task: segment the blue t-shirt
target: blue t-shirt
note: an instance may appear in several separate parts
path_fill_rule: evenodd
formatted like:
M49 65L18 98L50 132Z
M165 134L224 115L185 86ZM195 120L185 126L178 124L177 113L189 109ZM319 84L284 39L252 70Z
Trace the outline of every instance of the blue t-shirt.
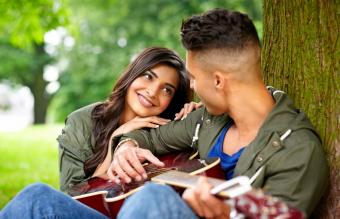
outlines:
M228 122L219 135L217 141L213 146L209 152L207 157L219 157L221 160L221 164L220 164L227 180L231 179L233 177L234 169L236 165L238 160L242 153L244 149L244 147L242 148L237 152L232 155L231 156L223 152L223 144L225 136L227 132L232 125L233 124L231 121L229 124Z

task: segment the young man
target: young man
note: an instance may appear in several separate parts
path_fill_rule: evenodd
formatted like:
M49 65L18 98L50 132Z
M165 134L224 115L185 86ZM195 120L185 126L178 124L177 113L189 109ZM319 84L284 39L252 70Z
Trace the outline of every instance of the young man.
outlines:
M183 23L181 32L182 42L187 51L186 56L187 71L191 78L191 85L203 103L205 107L188 115L186 119L168 124L157 129L135 131L125 135L116 148L108 174L113 180L128 182L145 178L146 174L140 162L147 160L162 167L162 163L152 154L159 155L187 149L193 145L198 150L200 157L213 156L220 156L222 168L225 172L226 179L241 175L252 177L255 173L259 173L251 186L262 188L267 193L280 199L290 205L299 209L309 216L321 197L327 185L328 170L320 139L304 113L294 107L292 102L285 93L265 86L261 76L260 59L260 45L256 29L248 16L238 12L233 12L222 9L214 9L202 15L191 17ZM197 215L208 218L228 215L228 205L208 193L211 187L203 178L195 189L186 191L183 195L184 199ZM193 139L197 125L201 123L197 142ZM158 197L150 198L147 200L157 200ZM140 201L137 194L135 199Z

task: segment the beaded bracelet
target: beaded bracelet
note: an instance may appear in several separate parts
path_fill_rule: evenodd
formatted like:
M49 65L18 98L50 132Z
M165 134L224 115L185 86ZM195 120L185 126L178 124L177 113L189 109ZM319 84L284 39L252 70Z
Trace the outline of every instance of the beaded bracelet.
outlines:
M128 139L121 140L117 145L114 151L114 154L120 146L126 142L131 141L132 141L132 144L133 142L138 149L139 147L139 145L137 141L131 138L126 138Z

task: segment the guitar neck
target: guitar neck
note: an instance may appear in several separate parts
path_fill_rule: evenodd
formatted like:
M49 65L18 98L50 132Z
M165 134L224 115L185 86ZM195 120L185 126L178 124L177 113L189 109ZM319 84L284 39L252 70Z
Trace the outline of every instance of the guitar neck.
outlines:
M207 177L208 181L214 188L212 191L215 190L212 194L217 195L224 198L232 198L239 195L243 194L251 189L248 178L244 184L244 178L235 178L231 180L227 181L215 178ZM158 183L165 184L181 188L194 188L197 183L199 176L195 175L191 175L187 173L174 170L167 172L162 174L151 178L151 181Z
M228 203L232 211L241 218L248 218L252 219L265 218L291 218L300 219L304 218L303 213L296 209L289 206L285 203L276 198L264 194L263 190L251 190L250 181L248 177L239 176L227 181L208 177L208 182L214 186L210 194L221 196L220 197L229 199ZM176 171L170 171L152 178L151 181L182 188L191 188L195 186L199 177L195 175L190 175L184 172Z

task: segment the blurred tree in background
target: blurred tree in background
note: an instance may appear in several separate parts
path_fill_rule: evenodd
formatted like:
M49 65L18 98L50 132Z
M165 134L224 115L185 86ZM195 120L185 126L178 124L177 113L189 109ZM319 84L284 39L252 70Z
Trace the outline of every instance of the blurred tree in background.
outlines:
M45 121L47 107L52 96L44 90L48 82L43 79L44 67L53 61L53 57L47 54L44 48L44 36L46 32L54 28L67 25L67 11L62 0L56 1L50 0L28 1L21 0L15 1L2 1L0 3L0 12L1 16L0 21L0 79L6 79L12 82L24 85L30 88L34 98L34 123L44 123Z
M4 79L30 87L35 99L35 123L44 123L46 116L46 110L49 105L49 118L54 121L63 121L68 113L76 109L93 102L105 100L109 94L116 80L134 56L147 46L164 46L175 50L184 58L184 50L181 45L179 32L182 20L194 14L201 13L209 9L219 7L246 12L254 19L260 35L262 35L262 1L250 0L237 0L233 1L217 0L182 0L178 1L166 0L100 0L96 1L64 0L4 1L0 0L0 29L1 33L0 44L0 81ZM48 77L44 77L44 72L51 73L53 79L49 81Z

